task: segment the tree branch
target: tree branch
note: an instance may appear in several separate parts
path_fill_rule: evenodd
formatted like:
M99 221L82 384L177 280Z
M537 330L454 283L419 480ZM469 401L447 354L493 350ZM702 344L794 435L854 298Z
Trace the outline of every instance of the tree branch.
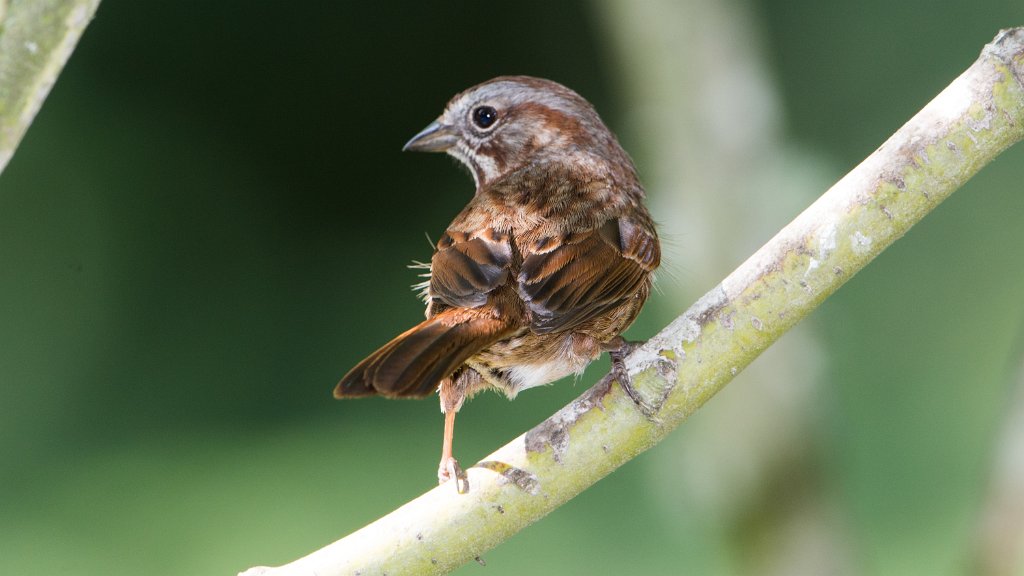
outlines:
M252 567L244 576L322 576L364 574L437 574L447 572L477 557L551 511L659 441L708 400L752 360L996 156L1024 136L1024 27L1001 32L974 64L870 156L836 184L723 281L628 359L629 373L653 412L644 415L607 377L550 418L468 470L472 492L459 496L451 485L439 486L364 528L299 560L278 568Z
M3 171L46 97L84 30L98 7L99 0L11 0L0 0L0 174Z

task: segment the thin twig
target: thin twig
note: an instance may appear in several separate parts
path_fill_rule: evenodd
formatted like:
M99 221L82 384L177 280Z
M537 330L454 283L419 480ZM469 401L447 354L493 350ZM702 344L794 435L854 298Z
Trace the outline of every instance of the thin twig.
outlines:
M633 382L654 412L644 415L607 377L553 416L468 470L472 492L461 496L449 485L441 485L358 531L307 556L279 568L256 567L245 572L245 576L442 574L474 559L559 506L664 437L732 379L746 365L1002 151L1024 137L1024 28L1002 31L967 70L875 152L829 190L741 266L627 360Z

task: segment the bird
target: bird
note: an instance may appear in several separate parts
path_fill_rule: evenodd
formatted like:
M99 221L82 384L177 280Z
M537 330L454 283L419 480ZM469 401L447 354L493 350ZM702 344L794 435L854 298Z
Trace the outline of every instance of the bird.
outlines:
M558 82L529 76L500 76L455 94L438 118L404 144L403 151L446 152L467 168L476 184L473 196L436 242L423 287L427 318L377 349L348 372L333 389L337 399L379 396L390 398L422 398L437 392L445 420L438 483L454 480L459 494L470 490L466 475L453 455L454 419L466 400L484 389L495 389L513 400L519 392L581 372L603 352L609 352L617 381L637 404L643 406L625 371L624 358L637 345L620 336L635 320L650 293L661 256L660 243L634 163L588 101Z

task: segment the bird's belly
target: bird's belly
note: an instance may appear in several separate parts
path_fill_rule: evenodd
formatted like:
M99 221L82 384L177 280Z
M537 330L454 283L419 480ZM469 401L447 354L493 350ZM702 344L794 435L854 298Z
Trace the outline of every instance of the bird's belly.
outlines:
M522 364L509 367L505 371L506 376L511 382L516 392L550 383L574 373L580 374L589 362L570 362L567 358L545 362L529 364Z
M522 390L547 384L572 374L581 375L589 363L600 354L599 342L592 337L583 334L539 335L528 333L495 344L468 361L467 365L480 372L483 379L512 398Z

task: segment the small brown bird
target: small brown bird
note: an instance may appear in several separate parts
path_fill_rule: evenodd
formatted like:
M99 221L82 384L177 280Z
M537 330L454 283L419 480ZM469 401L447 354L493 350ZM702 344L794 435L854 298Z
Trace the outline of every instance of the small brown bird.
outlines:
M519 392L581 371L603 351L610 351L618 381L639 404L622 363L631 346L619 335L634 321L648 296L654 271L660 263L660 244L633 163L591 105L572 90L548 80L522 76L499 77L455 95L439 118L405 144L403 150L448 153L467 166L476 182L476 194L438 240L425 286L426 320L398 336L365 359L342 378L333 392L336 399L378 395L391 398L425 397L438 389L445 423L439 482L455 478L459 493L468 490L467 478L452 455L454 416L465 400L484 388L496 388L512 399Z

